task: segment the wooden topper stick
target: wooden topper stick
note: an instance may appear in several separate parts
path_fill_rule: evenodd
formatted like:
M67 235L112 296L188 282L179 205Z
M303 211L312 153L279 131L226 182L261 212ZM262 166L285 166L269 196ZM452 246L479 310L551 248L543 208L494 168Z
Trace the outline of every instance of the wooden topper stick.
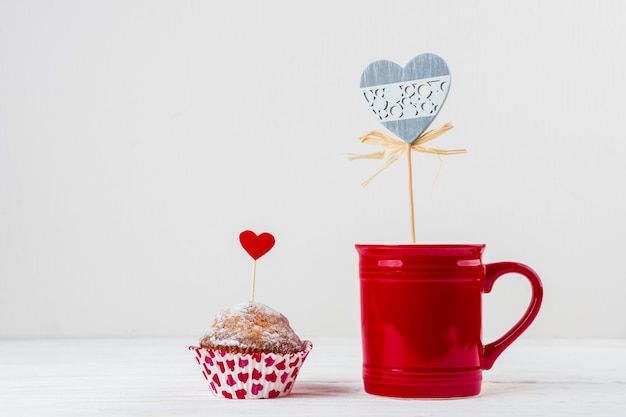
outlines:
M412 150L412 144L407 144L408 175L409 200L410 202L410 219L411 229L412 243L416 243L415 223L414 204L413 186L412 173L412 160L411 156Z
M253 302L254 302L255 292L256 272L256 260L253 260L253 272L252 276L251 293L251 297L250 301Z

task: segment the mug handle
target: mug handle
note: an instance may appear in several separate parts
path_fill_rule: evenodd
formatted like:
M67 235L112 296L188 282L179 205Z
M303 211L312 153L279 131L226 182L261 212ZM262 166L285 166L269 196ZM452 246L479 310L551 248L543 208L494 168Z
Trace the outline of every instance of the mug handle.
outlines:
M541 280L534 270L523 264L512 262L498 262L485 265L485 277L483 287L483 293L489 293L492 289L495 282L500 276L510 273L519 273L529 280L532 289L531 300L527 309L521 319L507 332L501 337L492 343L483 346L483 351L481 367L485 370L490 369L501 353L527 329L538 314L543 298L543 288Z

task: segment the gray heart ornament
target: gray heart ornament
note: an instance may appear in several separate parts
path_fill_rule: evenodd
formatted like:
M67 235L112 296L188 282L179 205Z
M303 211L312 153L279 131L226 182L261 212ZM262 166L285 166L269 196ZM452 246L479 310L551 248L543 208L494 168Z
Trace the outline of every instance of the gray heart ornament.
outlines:
M361 74L360 89L370 109L383 125L405 142L412 144L426 130L443 106L449 90L451 79L447 63L440 57L431 53L425 53L415 57L403 68L394 62L381 60L370 63Z

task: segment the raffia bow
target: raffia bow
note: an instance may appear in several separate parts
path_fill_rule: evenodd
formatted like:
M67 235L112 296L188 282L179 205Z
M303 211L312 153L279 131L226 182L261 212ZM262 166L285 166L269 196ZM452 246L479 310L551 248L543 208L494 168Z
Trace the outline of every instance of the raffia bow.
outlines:
M445 150L423 147L424 144L440 136L453 128L452 123L447 123L438 128L430 130L420 135L414 143L410 144L388 136L378 131L372 131L360 137L360 141L364 144L382 146L388 149L377 152L361 155L353 155L348 158L352 160L361 159L387 159L384 165L374 174L361 184L366 187L375 177L400 158L405 152L410 151L429 153L438 155L446 155L466 153L466 149L452 150Z

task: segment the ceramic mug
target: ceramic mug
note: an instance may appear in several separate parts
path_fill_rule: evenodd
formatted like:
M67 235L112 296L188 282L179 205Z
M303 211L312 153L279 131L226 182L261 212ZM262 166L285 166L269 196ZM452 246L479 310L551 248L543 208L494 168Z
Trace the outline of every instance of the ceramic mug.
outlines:
M501 262L484 265L482 261L484 244L406 245L355 244L359 257L360 293L363 354L363 377L365 391L371 394L393 397L416 398L447 398L472 396L481 393L482 370L488 370L503 351L529 327L539 311L543 295L542 283L538 275L528 266L513 262ZM522 274L531 284L532 292L530 304L520 320L504 335L492 343L483 345L481 338L482 294L490 292L496 279L507 273Z

